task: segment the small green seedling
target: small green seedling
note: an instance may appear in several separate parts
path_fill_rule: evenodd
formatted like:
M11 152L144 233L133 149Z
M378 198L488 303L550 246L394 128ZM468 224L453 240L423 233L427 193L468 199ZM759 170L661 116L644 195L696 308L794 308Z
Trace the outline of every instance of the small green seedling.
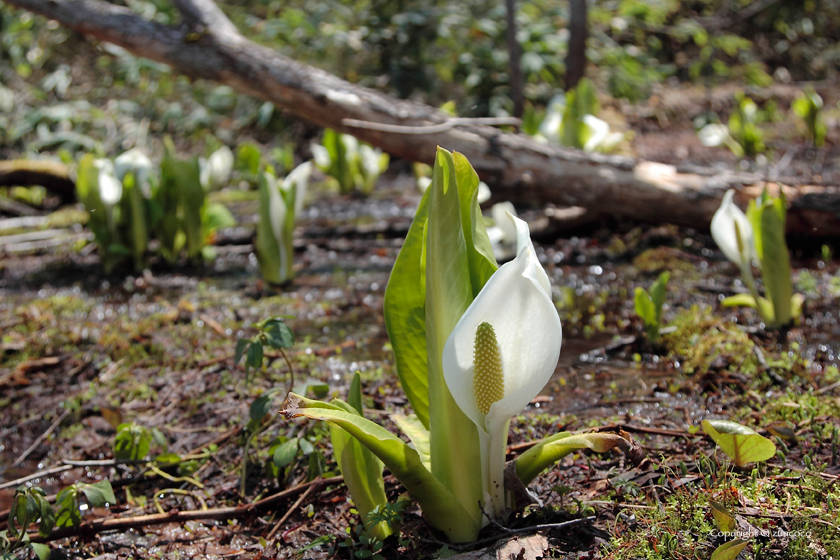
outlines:
M763 141L763 132L759 126L764 117L755 103L741 92L736 95L736 105L729 117L729 131L741 149L740 155L751 157L764 152L766 148Z
M733 532L737 524L735 519L729 511L721 504L714 501L710 501L710 505L713 518L718 529L722 532L729 533Z
M103 507L116 504L116 499L109 479L104 479L96 483L90 484L78 483L71 485L59 492L56 498L56 509L55 526L60 527L78 527L81 523L81 496L84 496L90 507Z
M355 189L366 195L372 192L379 176L388 168L389 156L381 151L359 141L353 136L339 133L331 129L325 129L322 145L313 144L311 147L316 166L329 176L337 183L340 193L349 194Z
M0 531L0 558L7 559L18 558L21 550L30 548L40 560L47 560L50 555L50 548L46 545L38 543L31 543L27 530L31 523L38 522L38 534L42 537L47 537L55 525L55 514L52 507L46 499L44 489L20 485L16 490L9 512L7 530Z
M809 135L814 146L819 147L823 146L827 132L827 127L824 121L821 113L823 106L823 99L812 87L808 86L802 94L793 102L791 107L795 115L803 120L808 130Z
M775 456L776 446L772 441L760 435L750 428L730 421L718 420L703 420L702 427L706 434L710 436L730 459L739 467L744 467L747 463L765 461Z
M711 560L735 560L747 545L749 541L742 539L735 539L719 546L711 555Z
M648 340L654 345L658 344L660 335L662 310L667 292L667 284L671 273L667 271L661 273L655 282L651 285L650 292L639 286L635 290L634 306L637 314L643 321Z
M290 329L280 317L273 317L252 325L258 329L257 334L250 338L238 339L234 357L234 365L239 363L243 355L245 356L245 366L246 386L249 380L249 373L251 368L258 369L262 367L265 346L279 350L289 368L292 381L290 386L294 384L294 373L290 362L284 350L293 346L295 337Z
M118 426L117 432L114 443L114 456L116 460L135 461L143 460L148 456L153 438L152 432L146 427L131 423L123 423Z

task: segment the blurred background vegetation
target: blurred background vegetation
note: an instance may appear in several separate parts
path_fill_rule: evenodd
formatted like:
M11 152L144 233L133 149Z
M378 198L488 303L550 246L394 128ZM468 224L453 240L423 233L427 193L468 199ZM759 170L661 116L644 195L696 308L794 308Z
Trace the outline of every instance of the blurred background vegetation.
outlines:
M63 29L56 23L0 3L0 158L57 150L67 158L76 152L115 153L145 141L147 135L172 134L183 150L203 145L208 134L231 146L244 136L264 143L293 141L302 146L317 132L289 119L269 103L236 93L231 87L202 82L193 83L162 65L132 55L117 46L96 43ZM228 0L220 5L245 35L299 61L317 66L350 81L437 106L452 100L459 116L508 115L511 111L504 1L379 0L335 1ZM707 88L735 80L741 87L835 79L840 67L840 0L694 0L597 0L589 2L588 74L602 95L632 103L646 102L661 84L675 87L688 82ZM532 0L518 3L516 13L526 105L539 110L564 87L569 13L568 2ZM179 14L166 0L125 0L126 5L146 18L168 24L178 24Z

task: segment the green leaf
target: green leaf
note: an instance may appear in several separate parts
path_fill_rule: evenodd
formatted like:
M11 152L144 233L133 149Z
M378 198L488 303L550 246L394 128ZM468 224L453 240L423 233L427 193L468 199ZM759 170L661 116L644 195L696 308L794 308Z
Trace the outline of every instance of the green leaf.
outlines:
M327 421L345 430L380 459L420 504L426 517L432 525L443 532L454 542L469 542L475 540L481 525L481 517L465 509L454 495L424 467L417 451L382 427L358 415L346 411L335 405L311 400L291 394L285 411L287 418L303 416L313 419Z
M55 527L69 527L81 525L81 517L77 495L78 489L76 485L72 485L59 492L56 498L56 510Z
M715 523L718 528L721 532L732 533L736 526L736 520L724 506L714 501L710 501L710 505Z
M319 380L311 378L307 378L294 386L292 390L294 392L302 395L306 395L311 392L316 398L324 398L329 392L329 385Z
M525 486L544 470L573 451L587 448L599 453L607 452L617 446L627 445L627 441L619 435L610 433L595 433L573 434L566 432L561 432L540 441L530 449L517 458L515 462L516 473Z
M253 401L250 407L249 417L252 420L260 422L269 414L272 409L272 394L264 395L257 398Z
M257 369L262 366L263 356L263 348L262 343L258 341L254 341L248 348L246 355L246 363L249 367Z
M236 345L234 359L234 365L238 364L246 350L251 343L250 339L243 338L238 340Z
M479 179L477 173L464 155L456 152L452 154L461 212L461 222L468 258L470 278L474 299L498 267L477 198Z
M40 517L39 528L39 534L43 537L47 537L51 532L55 524L55 513L50 503L41 495L37 495L36 500L38 504L38 508Z
M776 446L772 441L760 435L750 428L730 421L718 420L703 420L702 425L703 429L721 448L726 455L735 462L737 466L742 467L751 462L765 461L775 456Z
M785 238L786 202L783 196L778 198L769 198L760 204L761 233L763 250L761 255L762 273L766 294L771 302L774 312L774 326L785 326L792 320L791 299L793 295L789 254Z
M352 379L348 395L348 403L359 415L364 416L363 403L361 389L361 379L360 372L356 371Z
M724 307L733 307L744 306L756 309L756 303L754 298L751 294L743 293L727 297L720 303Z
M430 188L423 196L395 263L384 295L384 315L386 328L394 351L396 367L401 385L414 411L424 426L429 427L429 394L427 368L425 303L425 261L424 257L425 231L431 192Z
M169 452L171 453L164 453L157 455L154 459L155 463L162 466L170 466L180 464L182 460L179 454Z
M235 218L227 207L219 203L210 203L205 206L202 217L202 224L205 238L221 229L235 226L237 223Z
M655 311L655 322L658 327L661 323L661 319L662 309L664 305L667 294L667 284L670 277L670 271L663 271L652 285L650 291L650 298L652 301Z
M747 545L749 541L741 539L735 539L719 546L711 555L711 560L735 560Z
M30 543L29 545L32 549L36 556L41 560L49 560L51 552L50 546L40 543Z
M114 455L116 459L123 460L140 460L145 458L148 454L151 446L152 436L147 428L134 424L124 424L119 425L115 439L114 448Z
M273 463L280 468L284 468L290 464L294 460L297 455L300 440L298 438L294 438L281 444L274 451L272 458Z
M645 326L656 324L655 309L654 304L648 292L643 287L636 287L635 290L634 305L635 311L642 320Z
M288 252L285 240L278 240L276 236L272 225L271 202L273 191L278 189L275 177L269 173L262 173L259 179L259 218L257 223L255 243L255 250L263 279L270 284L277 285L283 284L292 279L290 274L292 254Z
M89 504L94 507L104 507L116 504L116 499L110 482L107 478L96 483L80 485L80 489L84 494Z
M294 336L292 330L280 319L274 318L266 322L264 329L264 333L266 337L269 346L276 349L280 349L291 348L294 343Z
M424 465L427 469L431 470L431 458L430 433L419 420L416 415L408 415L394 414L389 417L405 435L408 436L415 449L418 453Z
M335 459L353 500L363 520L376 508L384 507L387 502L382 474L384 466L382 461L350 434L339 426L330 425L330 434ZM361 408L360 375L357 371L351 386L350 395L355 404L350 404L336 399L331 403L346 412L362 417ZM379 523L372 529L378 539L382 540L391 533L389 525Z
M443 376L441 357L445 342L460 318L472 302L473 294L468 264L469 260L461 219L459 188L453 155L439 147L433 172L426 243L425 305L426 317L426 339L430 413L432 472L437 480L457 496L459 501L476 516L480 515L478 504L483 499L477 429L452 398Z

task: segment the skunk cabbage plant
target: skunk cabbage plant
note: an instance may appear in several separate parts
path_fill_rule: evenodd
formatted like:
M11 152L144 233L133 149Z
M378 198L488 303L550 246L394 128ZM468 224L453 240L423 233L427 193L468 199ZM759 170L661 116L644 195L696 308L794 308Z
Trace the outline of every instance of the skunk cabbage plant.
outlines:
M751 201L746 215L733 202L734 190L729 190L724 196L720 207L715 214L710 227L713 238L726 257L739 266L744 281L751 293L728 297L723 302L724 306L735 306L742 305L755 308L767 328L780 328L800 316L803 300L802 294L793 294L789 254L785 238L786 204L783 192L779 198L771 197L765 189L756 200ZM752 271L753 261L761 268L765 297L760 296Z
M415 414L392 417L396 425L410 438L411 444L348 408L348 404L337 399L328 404L291 394L284 412L288 418L305 417L326 421L346 431L380 460L419 503L428 522L456 542L474 541L481 527L517 505L513 490L531 481L541 471L575 449L589 448L602 452L626 441L614 434L557 434L539 442L512 464L506 477L505 454L510 420L542 390L555 369L561 346L561 324L551 297L550 281L538 260L525 222L511 217L517 234L517 258L499 267L496 263L477 200L479 178L464 156L438 148L431 187L425 192L396 262L385 295L385 322L396 357L397 373ZM354 495L354 501L361 502L363 497Z
M272 285L282 285L293 279L293 233L296 217L302 208L312 166L311 162L305 162L290 172L288 176L279 184L271 171L266 171L261 178L259 188L259 196L260 204L256 243L256 253L263 279Z
M339 133L331 129L325 129L322 145L315 144L311 146L313 156L316 166L333 179L337 183L342 194L348 194L355 189L365 194L372 192L379 177L388 167L389 161L389 155L381 151L359 141L353 136Z

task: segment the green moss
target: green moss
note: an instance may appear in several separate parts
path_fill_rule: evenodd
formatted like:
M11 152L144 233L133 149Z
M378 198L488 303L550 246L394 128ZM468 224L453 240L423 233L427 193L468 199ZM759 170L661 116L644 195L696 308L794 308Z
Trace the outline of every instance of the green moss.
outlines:
M756 345L745 332L735 324L723 320L712 315L707 308L701 308L695 305L678 313L671 325L676 328L675 332L663 337L664 344L672 356L683 362L683 370L688 374L702 374L707 372L715 361L722 358L730 371L736 370L749 376L758 370L759 363L754 350Z
M686 254L674 248L662 246L648 249L639 254L633 261L633 265L638 271L646 273L658 273L663 271L678 272L691 272L696 269L696 265L688 260Z

